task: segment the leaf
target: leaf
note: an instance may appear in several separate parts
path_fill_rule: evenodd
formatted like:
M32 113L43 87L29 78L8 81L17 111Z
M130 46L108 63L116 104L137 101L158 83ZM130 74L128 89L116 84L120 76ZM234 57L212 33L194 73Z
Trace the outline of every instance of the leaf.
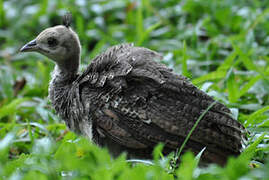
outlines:
M131 160L126 160L126 162L134 164L135 163L142 163L146 165L153 165L155 164L151 162L153 161L146 160L136 159L129 159Z
M13 73L11 69L10 69L5 66L2 66L1 64L0 69L0 93L1 91L0 97L1 99L1 97L6 98L9 100L13 98L14 97L13 90L13 86L14 82L12 74Z
M197 165L198 165L201 157L203 153L206 149L206 147L204 147L195 157L195 159L197 163Z
M136 32L137 44L140 45L142 45L138 43L142 42L140 43L142 43L143 39L144 30L143 19L143 5L141 2L137 9L136 14Z
M211 80L215 80L220 79L225 77L228 70L229 69L230 69L234 62L234 59L237 57L238 53L234 51L234 52L229 55L224 61L221 66L219 66L217 70L206 74L191 81L195 84L198 84L203 82L206 81Z
M252 124L254 123L255 125L255 119L256 119L260 116L265 112L269 110L269 106L266 106L256 111L250 115L249 116L247 120L245 122L245 126L247 127Z
M248 82L249 83L247 83L240 89L238 97L239 98L245 94L246 93L247 93L250 88L254 86L253 85L261 79L262 79L262 76L261 75L257 75L257 76L251 78Z
M232 68L228 71L227 76L228 76L227 80L228 94L229 95L228 97L230 102L233 103L237 102L239 96L238 95L239 92L238 91L239 88L236 81L235 80L235 76L233 72L233 68Z
M213 71L215 72L211 72L202 76L192 80L193 84L197 84L201 83L205 81L214 80L220 79L225 77L226 73L225 71Z
M4 4L3 0L0 0L0 27L4 27L5 19L5 15Z
M185 41L183 42L182 55L182 71L183 75L190 78L191 76L192 75L188 72L187 65L188 56L187 53L187 46Z
M232 67L234 63L234 61L238 54L236 51L234 51L230 54L229 55L229 56L225 58L224 62L217 68L217 71L226 71Z
M246 159L250 160L253 156L256 151L256 149L259 144L264 138L265 135L269 133L265 132L263 134L258 137L260 138L258 138L249 146L242 152L239 158Z
M237 45L233 44L234 47L236 52L238 53L240 61L243 62L243 63L247 69L251 71L251 70L259 72L259 70L255 64L251 61L247 54L242 51Z
M153 155L155 163L159 161L160 157L163 158L162 151L164 147L164 144L160 143L154 148Z
M268 119L264 121L257 127L269 127L269 119ZM266 117L268 117L267 115Z
M29 98L17 98L19 99L15 99L8 104L1 107L0 110L0 119L8 115L10 115L16 113L17 109L18 109L20 104L24 102L29 100Z
M7 134L4 138L0 140L0 150L1 150L9 146L14 138L15 137L14 133L11 133Z
M161 24L162 23L158 22L152 25L148 28L146 30L142 35L142 36L139 40L137 44L140 45L148 38L150 33L161 25Z
M3 164L8 161L9 157L8 158L9 154L9 148L11 144L12 144L15 137L15 134L13 132L6 134L4 138L0 139L0 160L2 164ZM1 164L0 166L0 176L1 174Z
M177 177L180 179L185 180L192 180L193 178L193 174L194 170L197 166L197 163L195 159L193 154L190 152L188 152L184 154L182 158L182 161L177 171L176 172Z

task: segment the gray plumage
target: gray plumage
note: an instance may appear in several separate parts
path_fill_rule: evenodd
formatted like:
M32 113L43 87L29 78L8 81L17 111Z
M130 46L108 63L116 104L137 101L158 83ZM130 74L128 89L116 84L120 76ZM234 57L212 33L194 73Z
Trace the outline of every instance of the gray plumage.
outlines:
M114 156L126 151L129 157L144 158L150 158L154 146L160 142L165 144L164 153L166 154L180 147L192 127L201 114L215 100L190 83L188 79L175 73L164 65L158 62L162 59L161 55L151 50L140 47L136 47L131 44L123 44L111 47L103 53L94 58L84 72L79 75L78 70L80 58L80 44L76 33L68 26L59 25L45 30L34 40L24 46L20 51L36 51L49 57L56 63L49 89L49 97L56 111L72 131L85 135L101 146L106 146ZM224 165L229 155L238 155L242 146L242 138L244 134L244 127L230 116L230 110L218 101L206 114L194 131L186 145L185 150L190 150L196 153L207 147L201 159L206 162L213 162Z

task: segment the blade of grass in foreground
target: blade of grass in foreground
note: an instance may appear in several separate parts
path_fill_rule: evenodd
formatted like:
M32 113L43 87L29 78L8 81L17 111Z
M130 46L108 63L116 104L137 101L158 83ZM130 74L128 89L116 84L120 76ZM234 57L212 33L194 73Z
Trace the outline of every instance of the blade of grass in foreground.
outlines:
M209 105L205 111L203 111L203 112L199 117L188 134L180 148L176 153L175 155L174 162L176 164L172 165L173 170L175 170L178 159L179 158L181 153L190 137L193 132L194 131L201 120L205 115L217 102L218 101L215 101Z
M250 145L243 151L239 157L239 159L243 159L250 160L254 155L257 151L258 150L257 147L263 140L266 134L267 134L269 133L265 132L263 133Z

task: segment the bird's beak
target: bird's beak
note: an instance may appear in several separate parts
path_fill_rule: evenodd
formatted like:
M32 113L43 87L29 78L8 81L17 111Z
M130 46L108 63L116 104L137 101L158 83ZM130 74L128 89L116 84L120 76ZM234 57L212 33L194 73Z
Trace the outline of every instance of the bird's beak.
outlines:
M24 45L20 50L20 52L28 52L37 50L38 47L35 39L31 41Z

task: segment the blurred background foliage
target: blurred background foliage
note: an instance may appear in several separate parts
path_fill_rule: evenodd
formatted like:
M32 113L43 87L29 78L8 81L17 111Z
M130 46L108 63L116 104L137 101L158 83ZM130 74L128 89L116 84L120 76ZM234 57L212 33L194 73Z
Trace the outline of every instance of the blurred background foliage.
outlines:
M0 179L103 179L234 179L269 179L268 141L269 119L269 35L269 2L265 0L227 0L223 1L209 0L169 0L165 1L151 0L117 0L113 1L103 0L62 0L58 1L50 0L0 0L0 175ZM233 114L248 130L248 140L246 144L248 148L243 155L236 159L231 159L225 168L214 165L202 168L197 166L197 160L190 152L184 155L178 169L171 172L168 159L160 156L160 148L155 149L154 165L149 165L145 162L134 164L126 162L124 155L115 160L110 158L106 150L98 148L85 139L67 131L66 127L51 108L47 98L48 92L48 85L53 65L46 57L34 53L22 54L17 52L21 46L34 38L45 28L56 25L61 24L61 17L69 10L73 16L73 28L79 35L82 45L82 62L81 71L85 68L92 58L110 46L124 42L132 42L136 45L143 46L160 52L164 58L163 63L172 68L177 72L189 77L194 84L231 108Z

